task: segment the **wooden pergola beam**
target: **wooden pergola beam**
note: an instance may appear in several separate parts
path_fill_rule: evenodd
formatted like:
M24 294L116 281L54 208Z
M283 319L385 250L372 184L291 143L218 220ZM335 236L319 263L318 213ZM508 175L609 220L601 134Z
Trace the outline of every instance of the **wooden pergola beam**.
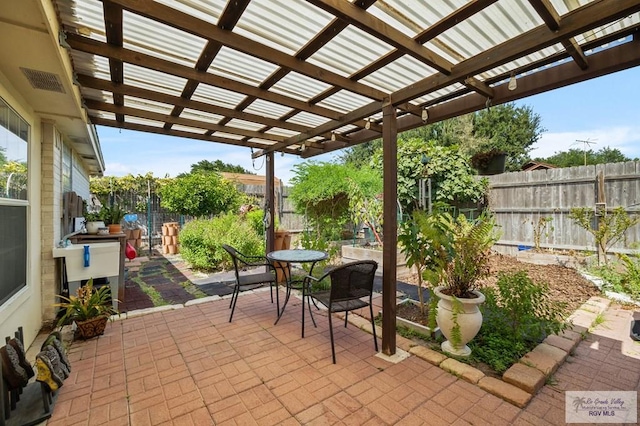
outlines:
M640 10L640 3L633 0L621 0L614 2L593 2L567 15L562 19L560 30L551 33L546 26L540 26L509 40L486 51L481 55L475 56L456 65L451 75L435 74L405 88L395 92L390 96L395 104L404 103L445 87L470 75L477 75L483 72L544 48L608 22L633 14ZM329 132L346 124L372 115L379 110L379 104L373 102L362 107L345 114L340 121L334 120L316 127L313 132L308 132L288 138L285 142L277 144L253 155L258 156L270 151L279 149L290 144L294 144L312 137ZM593 15L598 17L594 22Z
M215 132L222 132L236 134L242 136L279 142L283 140L284 137L266 133L262 133L250 130L234 128L232 133L227 127L208 122L181 117L172 116L171 114L164 114L126 106L115 105L110 103L87 99L85 105L90 109L130 116L156 121L187 126Z
M365 32L395 47L404 54L408 54L431 67L445 74L450 74L453 64L436 54L390 25L361 9L352 5L351 3L340 0L306 0L310 3L339 18L359 28Z
M123 12L122 8L107 1L103 3L103 11L106 35L107 42L115 46L123 47ZM111 81L115 83L123 83L124 79L123 72L123 61L113 58L109 58L109 65ZM124 105L124 98L121 94L113 97L115 105ZM119 113L116 117L117 121L124 122L124 116Z
M275 128L279 128L297 132L304 132L312 128L294 123L273 119L255 114L243 112L228 108L221 107L208 103L187 99L177 96L170 95L143 88L125 84L116 84L112 82L81 74L77 76L80 84L84 87L113 93L115 95L128 95L140 98L204 112L257 123Z
M301 61L292 56L258 42L221 28L173 8L151 0L109 0L131 12L165 24L175 28L208 40L215 40L230 48L260 59L292 70L316 80L356 93L374 100L381 101L386 94L381 91L361 83L356 82L338 74L305 61Z

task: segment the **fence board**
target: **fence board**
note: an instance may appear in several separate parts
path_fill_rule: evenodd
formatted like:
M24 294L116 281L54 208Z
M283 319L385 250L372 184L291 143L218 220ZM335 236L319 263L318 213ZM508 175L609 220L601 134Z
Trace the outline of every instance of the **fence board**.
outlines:
M502 236L498 244L503 252L512 253L516 251L518 245L532 246L535 227L541 217L551 217L548 234L541 237L541 246L547 248L585 250L595 251L594 240L592 236L573 222L569 217L570 209L577 207L595 208L597 198L597 174L601 169L604 173L604 184L607 211L622 205L629 215L640 214L640 161L600 165L507 173L489 177L490 184L489 205L502 229ZM612 247L613 252L622 252L632 250L632 243L640 241L640 224L627 231L627 243L621 242Z

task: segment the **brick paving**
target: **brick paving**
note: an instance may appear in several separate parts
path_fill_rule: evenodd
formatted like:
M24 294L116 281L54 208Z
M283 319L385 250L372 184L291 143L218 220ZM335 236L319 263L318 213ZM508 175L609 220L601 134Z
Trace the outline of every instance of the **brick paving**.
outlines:
M232 323L228 322L228 298L123 319L109 324L103 337L84 342L74 342L70 349L73 372L62 387L49 425L208 425L334 424L345 425L553 425L564 424L565 414L564 390L640 390L640 345L628 339L629 321L638 313L613 306L605 312L605 321L592 330L523 410L415 356L410 356L395 365L375 355L371 335L350 324L348 329L334 322L337 364L332 364L326 310L316 313L317 329L307 322L304 340L300 335L300 299L292 298L280 322L274 326L276 312L266 290L242 294Z

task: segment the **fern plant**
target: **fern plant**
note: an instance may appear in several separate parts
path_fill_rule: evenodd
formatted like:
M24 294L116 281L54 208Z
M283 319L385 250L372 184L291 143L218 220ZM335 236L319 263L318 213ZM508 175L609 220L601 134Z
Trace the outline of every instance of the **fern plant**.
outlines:
M478 281L489 274L489 263L490 249L499 237L496 228L495 220L491 214L485 211L475 221L470 221L463 214L455 218L448 212L438 212L428 215L415 217L421 233L428 243L423 247L425 258L429 260L423 274L425 279L431 282L434 286L441 285L446 286L442 293L459 298L468 298L476 288Z

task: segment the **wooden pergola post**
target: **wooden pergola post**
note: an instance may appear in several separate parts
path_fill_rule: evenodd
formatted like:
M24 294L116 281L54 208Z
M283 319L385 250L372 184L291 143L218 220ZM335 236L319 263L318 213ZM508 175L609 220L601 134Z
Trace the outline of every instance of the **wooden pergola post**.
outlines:
M396 351L396 299L397 273L396 269L397 259L397 206L396 202L397 196L397 120L395 107L391 103L391 98L386 98L383 102L383 191L384 195L383 200L383 288L382 292L383 302L382 337L382 352L387 355L394 355Z
M274 193L275 182L274 165L274 152L270 152L265 155L266 169L265 201L265 206L266 212L264 213L269 215L269 227L265 229L266 239L265 253L268 253L274 250L275 246L275 235L274 231L275 227L275 219L274 214L275 210Z

